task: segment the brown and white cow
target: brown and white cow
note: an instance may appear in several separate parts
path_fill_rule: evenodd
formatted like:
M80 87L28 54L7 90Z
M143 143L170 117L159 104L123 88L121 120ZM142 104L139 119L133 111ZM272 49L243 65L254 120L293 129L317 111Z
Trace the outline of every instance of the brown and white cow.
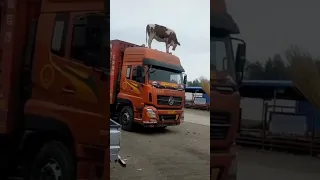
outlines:
M153 40L154 39L158 41L159 42L165 42L166 46L166 52L169 53L169 49L171 45L173 47L172 49L174 52L178 44L180 47L180 44L177 39L176 34L174 31L164 26L163 26L156 24L148 24L146 27L146 43L147 43L149 48L151 48L151 44Z

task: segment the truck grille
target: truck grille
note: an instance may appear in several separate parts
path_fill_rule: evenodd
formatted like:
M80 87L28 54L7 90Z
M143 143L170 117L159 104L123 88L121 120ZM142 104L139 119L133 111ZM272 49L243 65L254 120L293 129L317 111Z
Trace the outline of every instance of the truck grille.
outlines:
M182 102L182 98L180 97L168 96L158 95L157 97L157 101L158 105L163 105L176 106L180 106ZM171 104L169 103L170 97L173 101L173 103Z
M211 125L210 132L210 139L217 140L219 140L226 139L228 134L229 129L231 125L230 124L230 115L229 113L219 112L210 112L210 127Z
M176 119L176 115L159 115L159 119L162 121L175 121Z

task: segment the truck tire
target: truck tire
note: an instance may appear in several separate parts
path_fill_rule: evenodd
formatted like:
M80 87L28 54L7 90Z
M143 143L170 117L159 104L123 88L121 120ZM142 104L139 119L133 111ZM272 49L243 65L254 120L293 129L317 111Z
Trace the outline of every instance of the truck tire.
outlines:
M134 130L134 116L132 108L128 106L125 106L121 111L119 115L119 121L121 125L123 130L128 131L130 132Z
M46 144L42 147L40 151L36 156L30 167L30 169L26 176L27 176L26 180L52 179L57 180L63 179L64 180L76 180L75 165L70 153L66 147L62 143L55 141Z

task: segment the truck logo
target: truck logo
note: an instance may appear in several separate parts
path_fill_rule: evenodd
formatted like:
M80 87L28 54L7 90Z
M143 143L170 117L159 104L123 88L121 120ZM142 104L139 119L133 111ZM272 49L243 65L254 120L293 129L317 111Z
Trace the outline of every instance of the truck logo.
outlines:
M171 105L175 104L173 103L175 102L173 97L171 95L168 101L168 104Z
M45 88L47 89L51 86L54 81L55 77L55 72L52 66L53 65L48 64L46 65L41 69L40 76L41 85Z

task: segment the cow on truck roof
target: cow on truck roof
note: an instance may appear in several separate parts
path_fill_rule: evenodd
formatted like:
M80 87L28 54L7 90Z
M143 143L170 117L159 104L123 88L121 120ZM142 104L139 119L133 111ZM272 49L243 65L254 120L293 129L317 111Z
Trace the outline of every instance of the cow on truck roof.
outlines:
M174 48L172 49L174 52L178 44L180 47L180 44L177 39L176 34L172 29L167 28L167 27L156 24L148 24L146 27L146 43L147 43L149 48L151 48L151 44L153 40L154 39L155 39L159 42L165 42L166 46L166 52L169 53L169 49L171 45Z

